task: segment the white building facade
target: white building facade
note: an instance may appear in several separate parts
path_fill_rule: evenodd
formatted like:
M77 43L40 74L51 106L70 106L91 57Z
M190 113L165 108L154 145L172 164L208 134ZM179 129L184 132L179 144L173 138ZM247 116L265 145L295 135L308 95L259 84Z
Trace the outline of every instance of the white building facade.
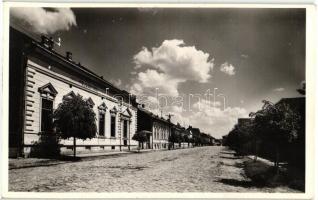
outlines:
M23 106L19 109L15 109L13 105L8 106L12 109L11 119L21 120L22 128L20 129L16 128L14 123L10 124L10 154L21 156L28 156L34 144L39 141L40 134L50 134L52 123L52 114L62 101L75 95L80 94L92 108L96 115L97 132L95 138L84 140L78 139L76 142L78 152L97 152L107 150L128 150L137 146L137 142L131 139L135 133L137 128L137 108L134 96L123 90L121 90L95 74L80 64L73 61L70 52L65 57L55 52L49 38L43 38L41 43L35 41L14 30L14 36L24 38L22 44L17 44L17 46L29 46L22 51L21 55L23 62L19 63L14 61L10 63L10 67L17 68L17 71L21 72L19 76L13 74L11 79L17 79L22 78L20 86L14 86L22 90L24 94L20 101ZM61 152L67 154L73 152L73 138L60 141ZM14 98L14 91L10 93L9 98ZM14 84L14 80L10 84Z

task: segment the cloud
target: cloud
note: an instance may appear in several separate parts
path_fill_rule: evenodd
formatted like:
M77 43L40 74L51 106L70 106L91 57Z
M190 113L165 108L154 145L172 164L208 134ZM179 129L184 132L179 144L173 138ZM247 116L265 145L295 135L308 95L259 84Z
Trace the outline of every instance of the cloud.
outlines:
M123 84L122 83L121 79L117 79L115 80L114 79L110 80L111 83L118 87L119 87Z
M285 91L285 88L279 87L281 88L276 88L272 90L275 92L281 92Z
M76 18L73 12L70 8L62 8L46 9L38 7L15 7L10 9L10 15L13 21L20 24L25 26L33 32L41 34L52 34L58 31L65 30L69 30L72 26L76 26Z
M238 107L227 107L224 111L222 108L224 107L217 107L213 108L207 101L200 101L200 112L193 112L188 119L193 127L198 127L204 132L208 133L215 137L219 138L223 135L227 134L233 127L237 123L237 119L243 117L248 117L248 112L244 108ZM198 108L199 101L193 106Z
M158 47L154 47L150 49L143 47L133 58L135 72L132 74L134 78L132 82L130 91L138 96L144 94L141 102L148 102L148 104L158 104L158 99L154 98L158 95L166 94L169 97L176 97L180 96L178 88L181 84L189 80L199 83L205 83L209 81L211 77L211 73L213 69L213 58L207 53L197 49L193 46L186 46L182 40L166 40ZM213 109L213 103L203 99L199 102L193 103L191 110L182 107L177 105L168 105L164 107L145 107L153 112L160 115L162 110L164 118L168 113L173 114L172 123L179 123L183 126L191 125L199 128L203 131L219 138L223 135L228 133L233 127L239 117L248 117L247 111L243 108L237 107L229 107L223 110L223 102L217 101ZM230 75L235 75L234 67L228 63L224 63L226 72Z
M181 40L173 39L175 40L166 40L158 47L154 47L150 50L144 46L133 58L135 65L135 70L139 70L136 75L136 79L132 85L131 91L137 94L148 92L153 93L156 87L158 88L160 93L172 96L178 96L178 85L187 81L195 81L201 83L206 83L209 79L211 77L210 72L213 68L213 59L209 59L210 55L209 54L197 49L193 46L185 46L185 43Z
M229 62L227 62L223 63L220 67L220 71L221 71L231 76L234 75L235 75L235 69L233 65L228 63Z

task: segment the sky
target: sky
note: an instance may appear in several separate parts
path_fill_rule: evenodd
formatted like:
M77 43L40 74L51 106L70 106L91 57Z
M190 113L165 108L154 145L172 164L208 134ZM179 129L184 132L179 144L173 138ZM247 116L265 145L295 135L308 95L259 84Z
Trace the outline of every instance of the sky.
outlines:
M56 46L55 50L63 55L67 51L73 52L73 59L113 83L120 88L129 91L138 96L139 102L144 104L153 112L164 117L168 114L173 114L172 121L185 126L191 125L217 138L221 137L229 132L240 117L248 117L249 112L254 112L260 109L264 99L275 102L284 97L295 97L300 96L296 90L305 79L305 9L272 8L274 9L259 8L102 8L38 8L11 8L10 17L10 22L20 27L33 36L45 35L52 36L56 41L61 38L61 47Z

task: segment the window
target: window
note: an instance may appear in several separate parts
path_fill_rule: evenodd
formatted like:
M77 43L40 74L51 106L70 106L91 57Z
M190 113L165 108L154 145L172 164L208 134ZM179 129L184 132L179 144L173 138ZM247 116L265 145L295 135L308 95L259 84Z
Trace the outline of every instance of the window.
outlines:
M42 99L41 119L41 131L44 132L52 132L53 130L53 117L52 119L53 111L53 102L54 101L43 98Z
M105 136L105 115L107 107L105 103L103 102L99 107L98 105L98 110L99 112L98 117L99 121L98 123L99 127L99 131L98 132L99 136ZM91 107L91 109L94 105L94 103L91 98L88 98L87 101L88 105L92 106Z
M116 117L115 116L111 116L111 137L115 137L117 135L115 134L116 128Z
M122 121L124 122L124 129L123 127L124 131L123 136L125 138L127 138L128 132L128 121L126 120Z
M105 113L101 112L99 114L99 135L101 136L105 136Z

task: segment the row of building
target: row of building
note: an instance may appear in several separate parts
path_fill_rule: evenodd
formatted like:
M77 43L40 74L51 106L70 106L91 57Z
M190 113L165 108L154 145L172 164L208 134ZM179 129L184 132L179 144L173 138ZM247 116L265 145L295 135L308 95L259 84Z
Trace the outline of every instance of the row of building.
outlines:
M118 88L103 78L73 60L70 51L64 56L54 51L54 41L50 38L42 37L40 42L10 26L9 73L9 157L28 156L35 143L39 141L40 136L44 134L52 134L52 113L62 101L77 94L82 96L96 113L97 135L92 139L76 141L78 152L84 152L110 150L123 150L137 148L138 142L131 139L136 132L144 130L151 132L144 148L153 149L165 149L171 147L169 143L169 137L177 134L179 138L190 138L176 141L180 147L193 145L210 144L214 143L214 138L207 134L201 133L199 129L190 127L186 128L173 124L170 119L165 119L150 112L136 102L136 96ZM66 154L73 151L73 139L60 140L61 152Z

